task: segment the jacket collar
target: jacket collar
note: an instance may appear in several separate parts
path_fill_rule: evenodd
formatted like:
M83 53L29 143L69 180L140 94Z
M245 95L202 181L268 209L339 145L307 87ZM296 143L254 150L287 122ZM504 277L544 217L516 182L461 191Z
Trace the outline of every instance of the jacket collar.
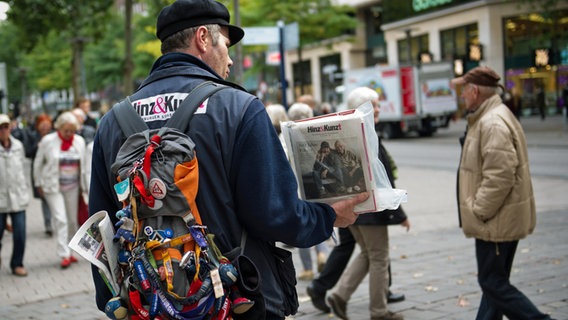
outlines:
M164 54L155 61L149 76L141 84L136 91L149 84L158 80L174 76L188 76L196 78L200 78L206 81L208 80L244 91L247 91L239 85L226 81L201 60L193 55L177 52Z
M467 118L468 124L469 125L470 125L476 122L485 114L489 111L500 105L502 101L498 94L495 94L487 99L473 112L469 114Z
M220 78L208 65L198 58L192 55L180 52L171 52L163 55L157 59L154 63L152 67L151 72L152 73L160 69L169 68L167 67L175 66L186 65L184 66L194 65L201 68L210 73Z

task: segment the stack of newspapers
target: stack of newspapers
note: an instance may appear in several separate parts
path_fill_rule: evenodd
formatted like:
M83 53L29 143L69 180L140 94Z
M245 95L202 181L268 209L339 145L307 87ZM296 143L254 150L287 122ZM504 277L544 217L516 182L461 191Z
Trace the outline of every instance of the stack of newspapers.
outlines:
M397 209L401 202L406 202L406 191L392 188L385 170L378 157L378 137L375 131L373 116L373 107L369 101L356 109L349 110L301 120L284 122L281 126L291 165L298 182L298 195L305 200L321 202L330 204L349 197L361 192L369 192L369 199L355 207L355 213L377 212L387 209Z

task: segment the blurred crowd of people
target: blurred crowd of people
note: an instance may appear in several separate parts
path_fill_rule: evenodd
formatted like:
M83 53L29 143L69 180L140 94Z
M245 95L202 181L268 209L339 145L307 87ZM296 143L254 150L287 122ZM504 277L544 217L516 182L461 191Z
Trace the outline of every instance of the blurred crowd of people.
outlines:
M37 114L33 123L22 128L16 119L11 119L8 115L0 114L0 140L2 144L0 170L1 181L10 181L14 183L2 183L0 189L0 247L5 230L13 234L13 250L10 265L13 275L22 277L28 274L24 264L24 257L26 237L26 209L32 196L41 202L41 216L43 221L45 237L54 238L57 244L55 253L60 259L60 267L64 269L78 261L72 254L68 246L69 241L83 222L88 218L87 198L90 167L90 153L97 126L97 120L91 117L91 100L84 98L79 98L72 109L58 113L54 119L46 113Z

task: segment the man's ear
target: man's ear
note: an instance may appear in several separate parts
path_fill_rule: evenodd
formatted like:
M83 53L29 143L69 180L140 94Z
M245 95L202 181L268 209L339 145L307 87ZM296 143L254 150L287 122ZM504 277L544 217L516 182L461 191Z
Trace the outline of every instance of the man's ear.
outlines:
M193 41L195 42L195 46L200 53L204 53L207 51L207 47L210 45L209 38L209 33L208 29L204 26L200 26L197 30L194 37Z

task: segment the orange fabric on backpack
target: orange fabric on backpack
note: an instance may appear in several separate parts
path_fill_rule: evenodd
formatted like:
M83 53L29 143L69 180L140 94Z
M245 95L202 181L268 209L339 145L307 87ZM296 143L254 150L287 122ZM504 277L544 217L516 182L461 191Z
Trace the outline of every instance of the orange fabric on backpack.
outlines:
M196 203L196 197L198 190L199 173L197 157L194 157L191 161L176 165L174 172L174 183L183 194L185 197L197 224L202 225L201 219Z

